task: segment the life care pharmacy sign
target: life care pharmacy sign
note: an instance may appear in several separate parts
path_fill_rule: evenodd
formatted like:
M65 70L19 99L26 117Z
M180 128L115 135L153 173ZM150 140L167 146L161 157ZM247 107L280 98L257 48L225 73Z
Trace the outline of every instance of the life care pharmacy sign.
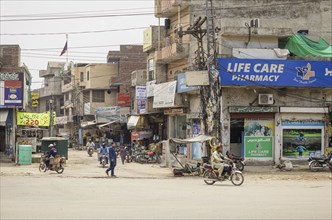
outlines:
M252 59L236 59L218 58L219 66L219 74L222 86L275 86L308 87L327 87L332 88L332 62L326 61L295 60L274 60Z

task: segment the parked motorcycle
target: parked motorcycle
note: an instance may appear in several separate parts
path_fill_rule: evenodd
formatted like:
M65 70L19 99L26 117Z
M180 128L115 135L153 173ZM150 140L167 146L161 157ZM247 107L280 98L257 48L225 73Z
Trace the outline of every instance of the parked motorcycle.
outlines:
M308 162L309 160L309 168L310 170L315 172L324 168L325 168L329 167L332 172L330 165L330 162L332 158L332 153L329 153L326 157L325 155L318 157L310 156Z
M105 168L108 163L108 159L107 155L103 154L101 158L101 163L103 168Z
M244 158L240 156L236 156L233 154L229 154L228 150L226 153L226 154L228 158L232 160L235 164L237 168L239 171L243 171L244 170L244 166L246 165L244 161Z
M244 178L242 172L238 170L237 169L235 163L231 162L229 162L229 167L227 168L231 170L225 170L226 166L224 169L223 173L226 172L225 174L222 174L221 177L218 177L219 173L216 169L213 169L211 165L207 164L205 164L205 168L206 170L204 174L203 175L205 184L212 185L217 181L222 182L228 180L230 180L231 181L233 185L238 186L242 185L243 181L244 183ZM226 175L226 173L229 173L231 175Z
M56 171L58 174L62 174L64 170L65 158L66 157L61 157L58 155L57 155L53 158L49 158L49 166L46 165L46 155L42 154L41 157L39 168L40 173L41 172L45 172L48 170Z
M91 158L95 150L94 147L89 147L87 150L88 155L89 155Z
M148 151L146 152L141 154L136 157L136 161L139 163L161 163L161 159L158 153L152 151Z

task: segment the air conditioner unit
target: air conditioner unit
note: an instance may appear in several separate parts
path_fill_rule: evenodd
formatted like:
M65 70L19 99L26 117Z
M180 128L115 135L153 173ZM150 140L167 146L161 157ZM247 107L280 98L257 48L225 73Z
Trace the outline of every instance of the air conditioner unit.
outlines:
M258 101L259 105L270 105L274 104L273 94L259 94Z

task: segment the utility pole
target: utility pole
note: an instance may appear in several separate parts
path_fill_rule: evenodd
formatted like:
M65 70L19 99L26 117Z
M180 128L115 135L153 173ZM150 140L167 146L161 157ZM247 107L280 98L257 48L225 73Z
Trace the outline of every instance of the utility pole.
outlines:
M181 40L183 35L190 34L196 38L198 42L198 47L195 52L196 56L195 61L195 69L200 70L207 70L209 78L209 86L201 86L201 99L202 107L203 119L205 134L213 136L220 140L221 140L221 127L220 123L221 105L221 89L219 79L219 74L217 64L217 51L215 35L216 31L214 23L214 10L212 2L214 0L206 0L206 17L204 18L199 17L186 31L182 31L182 26L178 34ZM203 43L203 39L206 34L207 38L207 57L205 54ZM203 29L202 26L206 21L206 29Z
M52 137L53 137L53 131L54 121L53 106L53 95L49 101L49 105L50 119L50 123L49 136Z
M217 55L216 44L214 19L214 15L213 0L206 0L206 16L207 38L207 67L209 78L209 86L203 88L203 92L204 96L203 98L205 109L205 113L203 118L205 123L205 132L210 135L214 136L220 140L221 134L220 116L221 112L221 88L219 80L219 73L217 65Z

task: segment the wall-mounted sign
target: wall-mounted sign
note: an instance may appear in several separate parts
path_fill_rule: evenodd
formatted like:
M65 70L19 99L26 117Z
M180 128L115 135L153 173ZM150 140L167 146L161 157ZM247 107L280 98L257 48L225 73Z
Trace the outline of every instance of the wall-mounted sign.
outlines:
M185 113L183 108L176 108L172 109L165 109L164 112L165 115L170 115L183 114Z
M38 104L39 94L35 92L31 92L31 106L34 107L38 107Z
M126 106L124 107L130 106L130 95L126 93L118 93L117 96L117 105L120 106Z
M33 113L21 112L17 112L17 125L37 126L49 126L50 124L50 114L48 113ZM56 123L56 114L54 111L53 115L54 121L54 126Z
M135 87L136 91L135 92L136 96L136 100L143 100L147 99L146 88L146 86L137 86Z
M246 106L242 107L238 106L233 106L235 107L229 107L229 112L232 113L270 113L279 112L279 108L277 107L256 107Z
M0 108L8 108L23 107L23 73L19 72L21 73L0 73Z
M219 66L219 74L222 86L279 86L302 87L325 87L332 88L332 62L330 61L291 60L278 60L256 59L238 59L218 58Z
M195 90L199 90L201 88L198 86L187 86L186 83L186 75L184 74L178 74L177 79L177 93L181 93Z

